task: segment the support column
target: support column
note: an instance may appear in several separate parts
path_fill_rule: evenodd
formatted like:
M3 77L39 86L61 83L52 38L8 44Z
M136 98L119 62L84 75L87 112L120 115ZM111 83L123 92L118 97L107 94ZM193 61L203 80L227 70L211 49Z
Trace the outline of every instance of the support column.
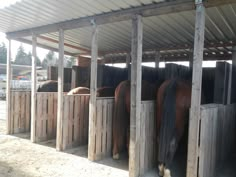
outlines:
M201 101L201 96L202 74L202 65L203 57L204 41L205 19L205 8L203 3L202 0L197 0L195 1L196 5L196 13L195 30L194 49L193 66L192 87L191 106L190 113L189 130L188 149L187 170L187 177L197 177L198 163L198 156L199 151L198 147L199 131L200 109Z
M32 40L32 65L31 82L31 142L35 143L36 141L36 119L35 115L36 109L36 89L37 84L36 65L37 61L36 63L37 58L36 60L37 53L36 51L37 43L37 39L35 35L33 33Z
M161 55L160 56L160 51L156 51L155 54L155 68L159 68L160 59Z
M236 103L236 91L235 93L236 87L236 46L233 47L232 60L232 77L231 92L231 103Z
M193 49L190 49L189 54L189 66L192 71L193 68Z
M62 151L63 149L63 110L63 94L64 76L64 39L64 32L61 28L59 31L59 53L58 70L58 94L57 119L57 131L56 144L56 148L58 151Z
M130 53L127 53L126 58L126 68L128 68L130 64L131 60L131 58Z
M98 49L98 30L96 25L94 25L93 30L92 39L91 62L91 66L90 85L90 93L89 112L89 136L88 155L88 159L92 161L96 160L95 159L94 153L95 141L95 134L94 129L96 113L96 99L97 81L97 67Z
M10 110L11 104L11 82L12 78L11 63L11 39L8 39L7 54L7 75L6 92L6 118L7 122L6 120L7 128L7 134L11 134L13 130L11 130L11 126L12 122L11 117L11 108Z
M129 157L129 176L132 177L136 177L140 176L139 171L140 171L139 160L140 151L139 153L140 140L140 124L141 102L141 81L142 71L141 67L142 59L142 53L143 31L143 27L142 18L139 14L132 19L132 42L131 46L132 50L132 56L131 77L131 101L130 122L130 136Z

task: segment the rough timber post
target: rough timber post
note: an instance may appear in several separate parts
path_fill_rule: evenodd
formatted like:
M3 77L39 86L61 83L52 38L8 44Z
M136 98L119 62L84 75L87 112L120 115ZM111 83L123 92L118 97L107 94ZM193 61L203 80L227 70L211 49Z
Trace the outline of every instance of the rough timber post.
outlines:
M190 114L189 129L188 150L187 171L187 177L197 177L198 157L198 142L200 113L201 97L202 72L203 51L204 47L204 41L205 19L205 8L203 4L202 0L196 0L196 14L195 29L194 50L193 66L192 87L191 105Z
M98 49L98 38L97 40L98 30L96 24L94 24L93 29L92 39L91 62L91 73L90 78L91 76L90 83L90 93L89 112L89 136L88 155L88 159L92 161L96 160L95 159L94 153L95 141L95 134L94 129L96 113L96 99L97 81L97 67Z
M63 68L64 60L64 32L61 28L59 31L59 53L58 70L58 98L57 115L57 126L56 143L56 148L58 151L62 151L63 149L63 112L62 113L63 107L63 93L64 75L64 66Z
M130 64L131 60L131 58L130 53L127 53L126 58L126 68L128 68Z
M139 174L140 169L139 164L139 157L140 151L139 153L140 137L140 128L141 96L141 79L142 71L141 73L142 51L143 31L143 27L142 18L140 15L136 15L132 20L132 44L131 48L132 56L131 77L131 102L130 123L130 133L129 166L129 176L132 177L137 177L141 174Z
M236 85L236 77L235 79L236 75L236 46L233 47L232 60L232 77L231 92L231 103L236 103L236 91L235 93Z
M160 51L156 51L155 54L155 68L159 68L160 59L161 55L160 56Z
M11 39L8 39L7 58L7 76L6 93L6 116L7 122L6 120L7 126L7 134L11 134L12 130L11 129L11 122L12 124L11 115L11 111L10 106L11 108L11 101L10 103L11 97L11 78L12 80L11 71Z
M36 104L36 82L37 84L36 75L36 58L37 54L36 50L37 44L37 39L35 35L33 33L32 38L32 71L31 76L32 74L31 81L31 140L34 144L36 141L36 122L35 118Z

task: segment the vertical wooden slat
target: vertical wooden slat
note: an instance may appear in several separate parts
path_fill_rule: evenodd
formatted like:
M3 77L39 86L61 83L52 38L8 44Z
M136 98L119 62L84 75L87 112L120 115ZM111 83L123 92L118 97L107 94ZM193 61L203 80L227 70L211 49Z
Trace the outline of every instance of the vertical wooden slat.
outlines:
M58 98L57 105L58 103L57 110L57 131L56 136L57 134L56 141L56 149L59 151L63 150L63 125L64 127L63 118L63 111L62 113L63 107L63 92L64 74L64 66L63 68L64 62L64 32L61 28L59 31L59 54L58 71Z
M194 50L193 69L192 86L191 107L190 112L189 131L188 148L187 173L187 177L197 177L198 157L198 144L199 128L200 112L201 96L202 74L202 65L203 55L204 41L205 19L205 8L203 4L202 0L196 0L196 14L195 29Z
M68 121L69 109L69 97L67 96L68 97L64 97L63 102L64 107L63 108L63 118L62 116L63 120L62 119L63 123L62 136L62 149L59 150L65 150L67 145L68 145L68 125L69 119Z
M94 25L92 37L92 41L91 60L91 71L90 78L91 76L90 83L90 94L89 113L89 135L88 154L88 159L92 161L95 160L94 152L95 142L95 135L94 128L96 113L96 99L97 81L97 65L98 47L98 43L97 45L98 40L97 33L98 33L96 24Z
M11 82L12 78L11 71L12 73L11 68L11 39L8 39L7 52L7 75L6 92L6 122L7 130L7 134L11 134L11 132L13 132L12 128L13 122L12 124L13 119L10 119L14 117L12 116L11 115L11 97L12 99L11 92L12 94L11 89Z
M80 116L79 118L79 107L80 97L75 97L74 104L74 139L77 143L78 144L80 143L79 138L79 128L80 130L79 120Z
M110 155L111 154L112 146L112 119L114 107L114 100L112 100L108 102L107 107L108 110L107 113L108 111L107 116L107 127L106 125L107 129L106 131L107 137L107 149L106 156Z
M101 100L97 101L98 103L97 109L97 113L96 116L97 114L96 129L96 159L101 159L102 151L101 147L102 145L102 128L103 116L103 112L102 105L103 107Z
M53 93L49 93L48 96L48 118L47 123L48 121L47 125L48 123L47 127L47 131L48 137L49 139L53 138L53 127L54 129L53 124Z
M29 132L30 130L30 121L31 117L30 119L31 115L30 117L31 113L31 109L30 111L31 104L31 100L29 99L31 99L30 92L27 92L26 95L26 102L25 102L26 104L25 107L26 105L25 110L26 115L25 113L26 125L26 132Z
M106 133L107 129L107 123L106 125L107 120L107 116L108 106L107 108L108 101L105 101L101 103L102 105L102 114L103 112L102 119L103 119L102 122L102 130L101 128L102 132L102 155L103 157L106 156L106 149L107 151L106 144L106 135L107 137Z
M37 43L37 39L35 35L33 33L32 38L32 71L31 75L32 73L31 79L32 77L31 88L31 140L32 142L36 142L36 134L35 119L35 115L36 109L35 111L36 105L36 89L37 84L36 73L37 52L36 51Z
M131 47L132 51L132 57L131 78L131 101L130 122L130 133L129 166L129 176L131 177L135 177L139 176L139 159L140 151L139 153L140 135L140 117L141 95L141 79L142 71L141 73L142 51L143 29L142 17L139 14L132 19L132 43Z

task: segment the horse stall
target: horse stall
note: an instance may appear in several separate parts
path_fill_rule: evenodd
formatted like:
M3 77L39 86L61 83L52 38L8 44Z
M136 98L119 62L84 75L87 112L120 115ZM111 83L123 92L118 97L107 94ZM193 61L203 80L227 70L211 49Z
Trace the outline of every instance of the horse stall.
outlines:
M221 170L220 168L232 154L234 152L235 144L236 112L235 110L236 106L235 104L224 105L220 104L207 104L201 106L201 115L199 125L199 165L198 172L199 176L204 177L210 177L221 176L219 174Z
M10 103L11 101L10 114L10 119L8 119L9 123L8 126L9 124L8 131L9 129L9 134L26 133L29 133L30 131L30 125L31 119L30 121L31 113L31 92L29 91L11 91L11 96Z

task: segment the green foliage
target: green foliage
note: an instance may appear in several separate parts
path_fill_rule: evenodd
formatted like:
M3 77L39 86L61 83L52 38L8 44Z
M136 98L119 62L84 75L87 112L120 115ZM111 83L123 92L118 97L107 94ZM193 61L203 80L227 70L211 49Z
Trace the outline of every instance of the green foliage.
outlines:
M74 64L75 66L76 58L72 56L70 57L65 57L65 59L64 66L67 67L71 68Z
M49 51L42 62L42 66L45 70L48 66L56 66L58 62L57 56L56 58L54 51L53 53L53 51Z
M6 64L7 62L7 49L5 43L2 43L0 46L0 63Z

